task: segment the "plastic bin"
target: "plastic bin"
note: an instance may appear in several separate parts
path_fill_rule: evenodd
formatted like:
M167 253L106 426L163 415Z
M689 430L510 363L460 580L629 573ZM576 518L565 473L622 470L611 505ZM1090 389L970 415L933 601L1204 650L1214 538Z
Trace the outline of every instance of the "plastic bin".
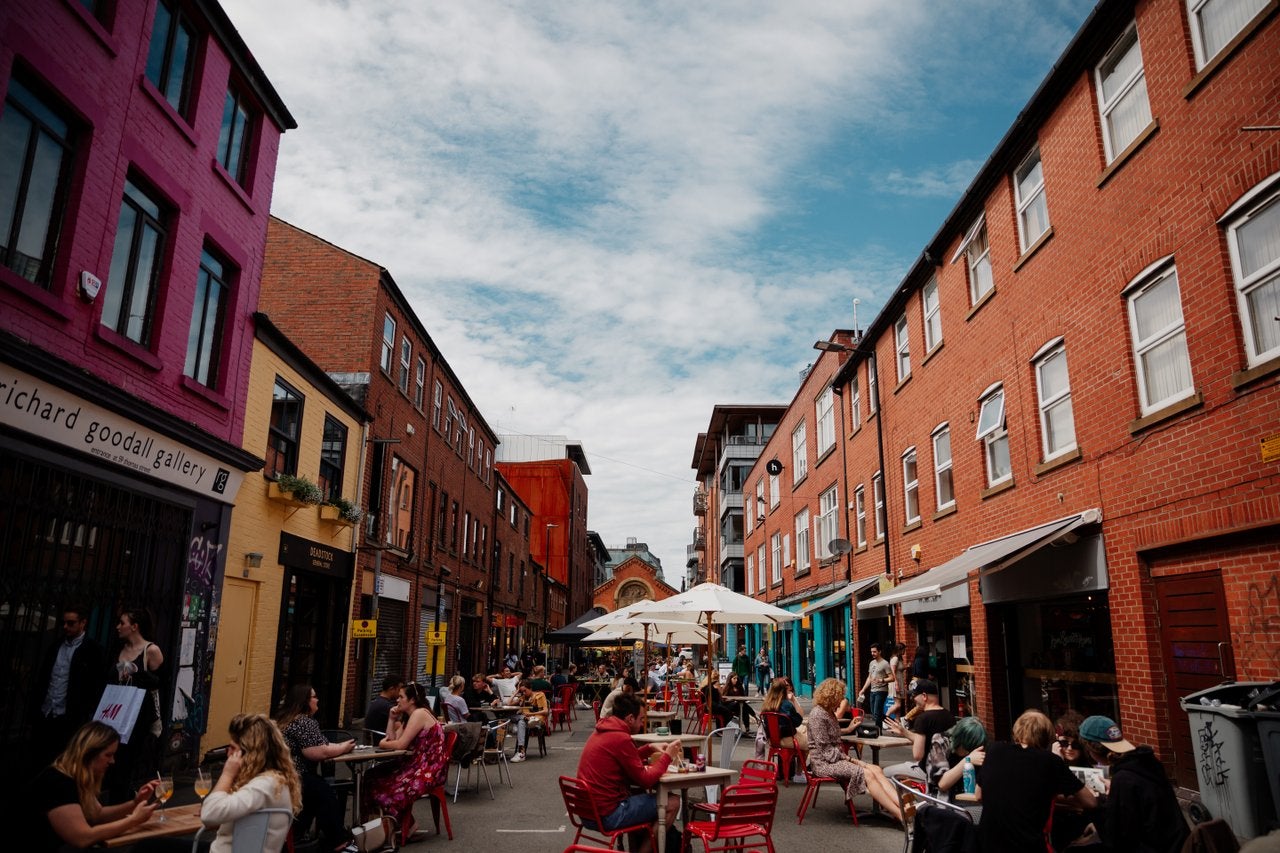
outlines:
M1276 822L1277 810L1272 795L1258 727L1258 713L1247 709L1251 693L1265 691L1273 685L1269 682L1240 682L1224 684L1191 694L1179 702L1188 715L1201 799L1212 817L1225 819L1237 835L1250 838L1265 834Z
M1270 788L1275 815L1280 819L1280 683L1275 683L1248 703L1247 709L1256 720L1260 745L1263 753L1266 772Z

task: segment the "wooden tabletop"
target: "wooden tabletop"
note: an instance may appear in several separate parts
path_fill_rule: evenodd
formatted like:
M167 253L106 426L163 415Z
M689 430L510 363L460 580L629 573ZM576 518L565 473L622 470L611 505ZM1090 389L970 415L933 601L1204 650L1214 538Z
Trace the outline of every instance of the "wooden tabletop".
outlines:
M879 748L888 748L902 746L910 746L912 742L909 738L896 736L884 735L874 738L859 737L851 734L842 736L841 740L848 743Z
M673 772L669 771L659 778L658 787L669 789L695 787L703 785L715 785L732 778L739 772L734 769L708 766L702 771L693 771L686 773Z
M635 743L644 744L663 744L678 740L684 746L700 745L707 740L706 735L690 734L659 734L655 732L632 734L631 738Z
M200 811L200 803L172 807L165 810L166 819L163 823L159 821L160 812L158 808L148 822L126 834L109 839L104 842L105 847L120 847L135 844L146 839L193 834L201 828Z
M382 749L377 747L366 749L357 748L350 752L327 760L341 763L347 763L367 761L401 756L409 754L409 750L399 749Z

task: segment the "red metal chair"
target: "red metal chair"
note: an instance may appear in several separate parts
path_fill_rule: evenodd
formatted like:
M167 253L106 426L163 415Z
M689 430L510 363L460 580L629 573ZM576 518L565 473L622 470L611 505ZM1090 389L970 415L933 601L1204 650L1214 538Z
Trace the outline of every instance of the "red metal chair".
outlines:
M740 769L737 787L753 787L776 788L776 766L769 761L758 759L746 759ZM706 812L713 815L719 812L719 802L713 803L700 801L689 804L694 810Z
M600 719L602 701L597 699L592 702L592 708L595 720L598 723Z
M786 716L778 712L761 712L760 716L766 727L769 745L768 760L772 763L779 759L778 771L785 785L789 786L791 775L790 769L793 761L799 761L802 766L805 761L805 753L795 745L787 746L782 745L781 725Z
M806 781L806 787L797 811L798 824L802 825L804 817L808 810L816 801L816 797L821 785L828 783L836 784L840 788L839 782L836 778L814 774L804 765L803 770ZM858 819L852 800L845 800L854 825L858 826Z
M714 820L690 820L686 824L682 849L688 849L693 838L701 840L707 853L734 850L744 850L749 842L763 841L768 853L775 853L771 835L778 794L776 784L765 788L738 784L726 788L719 804L718 812Z
M561 729L567 728L572 733L571 719L574 688L570 685L563 685L556 689L556 697L551 706L548 725L549 730L554 730L558 724Z
M693 683L686 681L677 682L679 710L683 713L685 719L692 719L697 715L702 713L701 706L701 697Z
M451 825L448 810L448 795L445 782L438 786L427 790L425 796L430 798L431 809L437 836L440 832L441 815L443 814L443 819L448 839L453 840ZM456 731L446 731L443 748L446 755L452 755L458 735ZM401 841L402 845L408 842L408 837L404 835L404 830L408 829L408 826L401 828L402 837ZM447 780L447 768L446 764L446 782Z
M623 827L613 830L606 830L592 791L586 783L573 777L561 776L558 781L569 818L576 831L573 843L577 844L585 835L589 840L603 842L612 850L620 839L633 832L645 832L649 835L650 849L656 849L656 840L652 825L646 823Z

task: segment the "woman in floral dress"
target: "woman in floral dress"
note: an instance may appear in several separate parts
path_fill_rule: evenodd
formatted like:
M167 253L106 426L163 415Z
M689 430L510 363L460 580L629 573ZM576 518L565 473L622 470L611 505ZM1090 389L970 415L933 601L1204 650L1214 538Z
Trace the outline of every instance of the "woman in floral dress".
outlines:
M378 745L383 748L411 750L400 762L390 762L372 769L364 776L363 805L367 813L379 810L396 820L401 832L402 843L406 843L416 829L412 810L414 803L430 789L443 784L447 773L448 757L445 753L443 727L430 711L423 687L411 682L401 689L396 705L391 709L388 732Z
M841 728L834 715L846 695L846 684L838 679L830 678L823 681L814 691L813 706L807 718L808 742L808 766L811 773L820 776L835 778L845 789L846 801L857 794L868 793L890 815L900 822L902 820L896 794L879 766L850 757L841 750L841 735L852 731L853 723L846 731Z

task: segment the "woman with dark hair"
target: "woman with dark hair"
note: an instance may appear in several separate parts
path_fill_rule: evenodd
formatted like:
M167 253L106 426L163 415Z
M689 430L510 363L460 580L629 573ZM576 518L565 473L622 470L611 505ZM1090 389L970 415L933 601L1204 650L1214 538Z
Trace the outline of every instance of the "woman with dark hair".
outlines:
M731 672L726 682L724 692L724 696L747 696L748 685L737 672ZM749 729L751 722L758 720L758 716L749 702L738 702L740 722L744 730Z
M16 849L41 853L69 848L87 848L126 833L147 822L158 804L149 802L157 784L154 779L143 785L131 799L117 805L103 806L99 799L105 773L115 760L119 744L119 734L107 725L94 721L80 727L57 759L34 778L26 792L29 806L17 814L30 814L31 818L12 821L9 827L18 833Z
M318 826L326 850L354 853L357 849L342 821L342 810L331 787L317 772L317 763L351 752L355 746L354 739L332 744L325 738L313 716L318 709L318 698L310 684L302 684L290 689L275 719L290 750L295 768L301 780L302 806L298 819L300 833L305 833L314 818Z
M161 679L160 670L164 663L164 656L158 645L151 641L153 623L149 612L141 608L125 608L120 614L115 628L122 645L114 662L115 683L141 688L147 692L127 743L122 743L117 754L115 765L108 775L107 786L115 800L126 800L139 784L153 776L158 766L158 750L163 729L160 696Z
M379 744L380 748L409 750L410 754L397 762L388 762L366 772L362 806L368 814L379 810L395 819L400 829L402 845L408 842L416 830L412 809L415 802L429 790L442 784L447 774L449 756L445 753L443 727L430 711L425 692L419 684L411 682L402 688L397 704L391 711L388 733Z

